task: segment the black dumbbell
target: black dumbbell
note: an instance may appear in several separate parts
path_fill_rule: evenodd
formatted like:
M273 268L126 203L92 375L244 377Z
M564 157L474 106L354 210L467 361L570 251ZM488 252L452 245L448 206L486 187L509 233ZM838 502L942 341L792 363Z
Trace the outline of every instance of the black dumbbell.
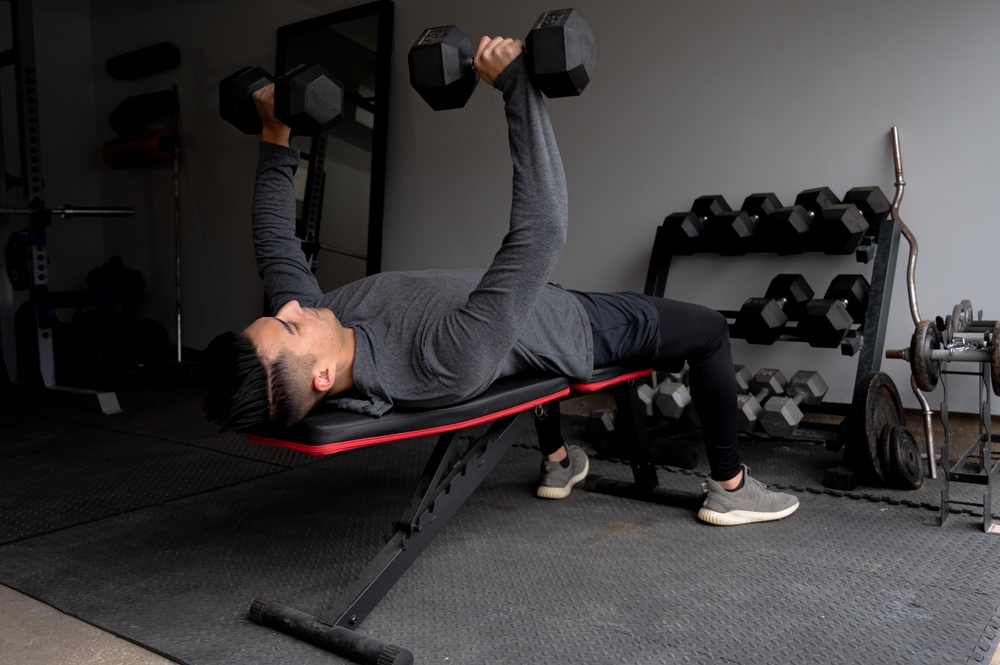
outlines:
M785 234L784 229L776 227L771 221L771 215L783 207L774 193L755 193L745 198L744 202L739 211L727 211L719 214L710 224L710 232L715 242L716 248L721 255L737 256L745 254L748 240L762 231L770 229L769 234L779 238Z
M865 218L869 226L877 230L882 222L886 220L891 210L891 203L878 186L852 188L846 193L843 200L845 204L851 203L855 205Z
M807 339L810 346L822 348L836 348L845 338L853 323L862 321L867 307L870 285L863 275L838 275L831 283L823 298L810 301L805 308L805 312L798 324L798 332Z
M594 36L585 19L574 8L543 13L536 21L525 41L526 68L536 87L549 98L579 95L588 84L595 68L596 56ZM473 66L475 50L468 39L456 25L426 28L408 52L410 84L435 111L464 107L480 79Z
M782 205L774 193L757 193L746 197L740 211L728 210L717 215L709 224L709 233L713 239L717 251L722 255L736 256L746 254L746 241L758 233L759 227L773 211Z
M807 304L812 300L814 293L802 275L796 274L779 274L772 279L763 298L750 298L742 306L736 318L735 327L736 335L753 344L773 344L784 330L785 324L790 320L797 320L806 310Z
M812 215L819 239L818 244L827 255L853 254L870 225L867 218L857 206L850 202L841 202L829 188L822 187L801 192L796 199L796 204L801 206Z
M342 119L343 101L343 85L321 66L307 63L298 66L275 79L260 67L246 67L219 82L220 116L247 134L260 134L263 128L252 97L255 92L273 82L275 86L274 100L275 116L290 128L295 135L317 136L329 130Z
M674 255L689 255L694 253L697 241L708 234L708 225L721 214L731 211L730 206L721 195L699 196L694 202L690 212L676 212L665 217L662 227L669 242L670 253Z
M780 255L803 254L814 242L827 254L850 254L856 249L868 227L865 215L853 203L842 203L829 188L823 187L803 191L797 197L794 205L779 208L770 213L764 222L764 232L771 241L775 252Z

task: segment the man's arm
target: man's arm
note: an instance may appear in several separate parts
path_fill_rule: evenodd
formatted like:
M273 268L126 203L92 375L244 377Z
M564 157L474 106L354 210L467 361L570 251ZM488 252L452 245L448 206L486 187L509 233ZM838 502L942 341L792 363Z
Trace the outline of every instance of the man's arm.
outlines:
M541 95L528 78L520 42L489 40L483 38L475 62L477 71L503 93L513 168L513 194L509 230L490 267L464 306L447 316L423 341L427 371L446 385L452 385L458 395L472 394L486 387L502 361L513 347L527 322L566 242L568 211L565 177L558 149ZM491 81L497 62L506 66Z
M301 242L295 235L295 199L293 177L299 163L299 153L289 147L290 129L274 117L273 108L273 84L256 91L254 98L263 127L253 200L253 227L255 254L259 273L263 281L269 312L273 314L290 300L297 300L304 306L311 306L321 297L322 293L301 249Z

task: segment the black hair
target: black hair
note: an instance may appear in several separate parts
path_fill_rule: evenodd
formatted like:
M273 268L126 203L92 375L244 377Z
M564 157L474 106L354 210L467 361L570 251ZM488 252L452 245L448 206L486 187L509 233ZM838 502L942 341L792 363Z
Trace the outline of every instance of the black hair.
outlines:
M269 413L268 401L268 373L252 342L244 333L231 331L217 336L206 348L206 374L208 389L203 406L208 418L222 425L222 429L246 430L267 422Z
M297 356L286 350L268 367L261 358L254 344L245 333L230 331L217 336L206 349L208 391L204 400L204 409L208 418L221 424L223 430L245 431L269 423L287 427L304 417L320 399L312 390L310 373L316 358L310 355Z

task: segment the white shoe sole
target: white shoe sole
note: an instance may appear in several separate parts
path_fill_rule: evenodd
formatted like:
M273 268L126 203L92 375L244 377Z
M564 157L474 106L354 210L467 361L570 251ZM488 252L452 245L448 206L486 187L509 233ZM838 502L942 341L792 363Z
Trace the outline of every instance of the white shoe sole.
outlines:
M698 511L698 518L703 521L718 526L729 526L777 520L787 517L796 511L799 506L798 501L795 504L781 511L773 512L759 512L738 510L722 513L703 507Z
M584 469L579 473L570 478L569 482L563 487L540 486L537 488L536 495L541 498L550 499L561 499L565 498L571 493L573 486L585 479L589 471L589 458L586 458Z

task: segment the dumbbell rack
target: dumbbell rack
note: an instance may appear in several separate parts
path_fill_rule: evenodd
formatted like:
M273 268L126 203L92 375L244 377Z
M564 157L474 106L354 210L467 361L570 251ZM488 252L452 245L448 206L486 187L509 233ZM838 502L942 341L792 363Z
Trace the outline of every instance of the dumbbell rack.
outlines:
M889 213L886 219L866 232L855 253L858 262L871 265L870 290L866 313L862 322L850 330L840 348L844 356L859 355L854 385L856 389L867 375L880 370L902 229ZM828 450L837 451L845 447L844 462L826 472L823 482L826 487L847 490L854 489L869 472L861 461L868 457L867 442L854 440L849 436L851 419L859 417L858 410L864 413L865 404L842 404L825 403L818 405L800 405L801 411L846 416L842 422L835 424L812 422L802 422L793 435L825 441ZM668 229L661 225L657 230L644 287L645 295L663 297L673 257ZM767 253L775 251L765 238L750 237L745 244L746 253ZM794 332L794 328L790 328L778 338L778 342L806 342L805 337ZM717 253L707 245L695 248L695 253ZM719 310L728 320L736 317L737 311ZM807 253L823 253L812 242L807 249ZM740 336L731 323L730 332L732 337Z

